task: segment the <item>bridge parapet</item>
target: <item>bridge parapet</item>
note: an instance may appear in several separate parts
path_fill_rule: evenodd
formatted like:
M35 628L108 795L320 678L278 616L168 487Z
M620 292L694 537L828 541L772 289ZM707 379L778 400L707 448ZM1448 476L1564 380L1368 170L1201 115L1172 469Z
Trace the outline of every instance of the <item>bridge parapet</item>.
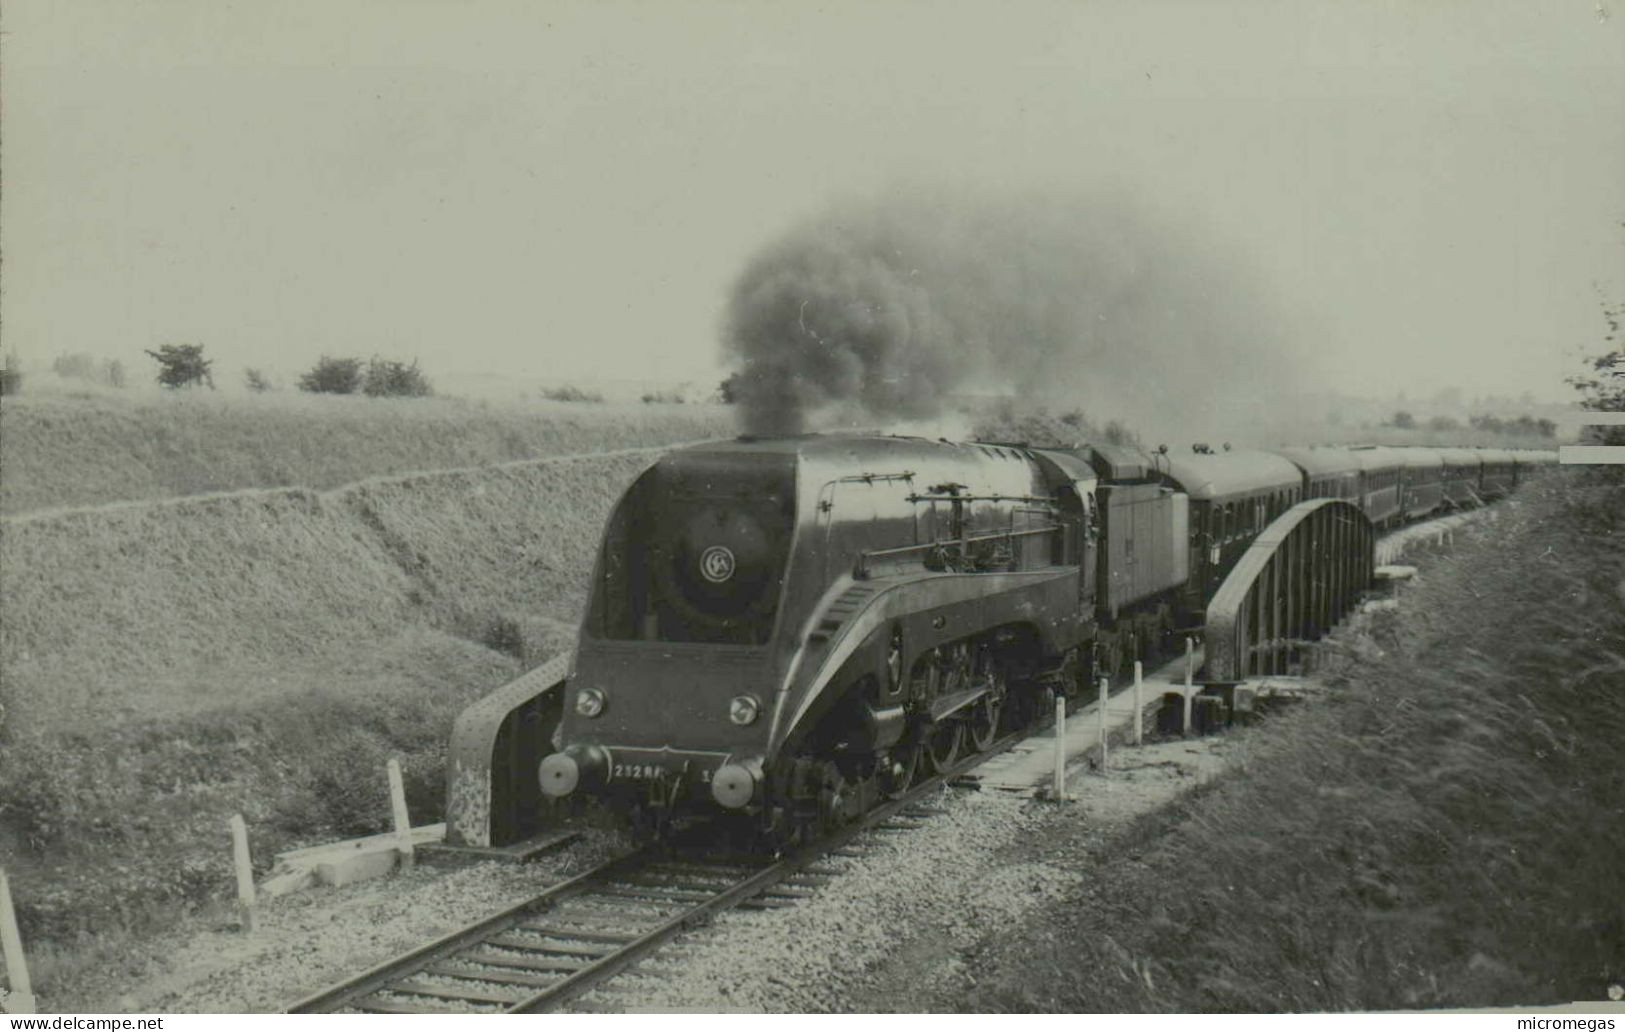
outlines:
M1363 592L1371 586L1375 567L1375 527L1359 508L1341 499L1321 498L1300 502L1277 518L1243 555L1209 603L1206 618L1206 683L1239 682L1255 676L1302 674L1309 646L1336 625L1359 601Z

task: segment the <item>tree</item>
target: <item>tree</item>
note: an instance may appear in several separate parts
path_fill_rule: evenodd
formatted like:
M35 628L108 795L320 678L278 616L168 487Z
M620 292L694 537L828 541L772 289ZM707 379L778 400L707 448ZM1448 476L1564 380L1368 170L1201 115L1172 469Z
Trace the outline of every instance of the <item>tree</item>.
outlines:
M1414 416L1407 411L1402 410L1396 412L1393 417L1390 425L1396 428L1409 430L1416 428L1416 422Z
M353 394L360 388L362 381L362 364L360 358L334 358L323 355L311 370L301 375L298 385L300 390L314 393Z
M374 355L365 373L363 390L368 396L383 397L423 397L432 394L431 385L419 368L416 359L410 365L398 361L384 360Z
M164 386L172 388L188 387L206 383L210 389L214 389L210 368L213 362L203 358L203 345L199 344L162 345L157 351L149 350L144 351L160 364L157 381Z
M1586 361L1588 372L1566 378L1567 382L1580 392L1582 409L1604 412L1625 412L1625 349L1620 342L1620 328L1625 319L1625 303L1609 305L1606 301L1601 305L1608 332L1603 340L1607 351ZM1625 445L1625 426L1599 427L1586 427L1581 438L1586 444Z
M245 383L249 390L256 393L262 393L272 389L272 385L268 377L260 369L250 367L245 370Z

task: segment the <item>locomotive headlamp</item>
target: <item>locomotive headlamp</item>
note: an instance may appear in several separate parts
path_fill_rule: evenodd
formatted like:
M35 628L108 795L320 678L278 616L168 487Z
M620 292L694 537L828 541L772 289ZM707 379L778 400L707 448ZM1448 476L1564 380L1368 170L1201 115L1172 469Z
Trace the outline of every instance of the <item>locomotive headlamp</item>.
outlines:
M597 689L590 688L579 691L575 698L575 710L579 715L589 718L595 718L603 712L606 702L604 694Z
M729 717L734 724L740 726L747 726L753 723L759 715L760 705L756 698L748 695L742 695L731 699L729 706Z

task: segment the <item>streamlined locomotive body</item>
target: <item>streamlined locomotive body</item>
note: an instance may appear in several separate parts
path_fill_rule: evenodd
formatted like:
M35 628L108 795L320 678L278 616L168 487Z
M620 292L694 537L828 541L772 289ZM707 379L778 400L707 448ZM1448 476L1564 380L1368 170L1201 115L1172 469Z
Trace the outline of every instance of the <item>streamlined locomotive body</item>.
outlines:
M837 818L861 783L895 794L907 786L921 764L941 769L966 748L986 748L1004 723L1030 715L1059 681L1079 676L1101 631L1149 610L1171 620L1166 595L1186 581L1185 495L1159 482L1150 463L1089 449L1078 453L904 438L808 436L706 444L670 453L638 479L612 515L599 557L555 751L541 765L542 789L553 797L589 792L667 816L695 809L749 810L783 831Z
M1381 526L1510 490L1519 467L1511 453L1326 448L1168 456L1109 446L1056 449L898 437L805 435L711 443L669 452L624 494L606 529L558 723L539 773L544 796L597 798L656 823L689 813L743 812L779 838L813 833L907 787L920 769L947 769L964 750L987 749L1002 730L1040 719L1053 699L1201 628L1207 603L1255 540L1302 499L1341 499Z

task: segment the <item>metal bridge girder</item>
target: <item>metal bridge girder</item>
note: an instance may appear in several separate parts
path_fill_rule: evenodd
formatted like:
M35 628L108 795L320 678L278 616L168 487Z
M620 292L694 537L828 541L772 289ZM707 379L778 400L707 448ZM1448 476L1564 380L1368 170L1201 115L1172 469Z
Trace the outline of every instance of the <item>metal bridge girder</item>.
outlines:
M1235 683L1255 676L1299 673L1306 645L1321 637L1349 612L1372 582L1375 568L1375 527L1360 508L1342 499L1318 498L1298 503L1275 520L1244 553L1208 605L1206 617L1206 681Z

